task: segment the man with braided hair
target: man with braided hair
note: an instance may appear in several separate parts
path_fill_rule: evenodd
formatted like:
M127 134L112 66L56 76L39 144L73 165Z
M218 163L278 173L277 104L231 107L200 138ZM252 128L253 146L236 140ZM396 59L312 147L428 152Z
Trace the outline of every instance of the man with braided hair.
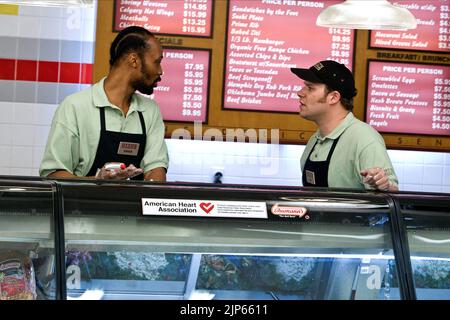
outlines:
M55 113L39 173L43 176L53 178L126 179L130 178L160 181L165 181L168 164L168 153L164 138L164 126L158 105L152 100L135 91L148 95L152 94L163 73L161 63L163 57L161 45L152 33L141 27L131 26L121 31L112 43L110 50L110 73L90 88L66 97ZM109 170L105 163L122 163L114 170Z

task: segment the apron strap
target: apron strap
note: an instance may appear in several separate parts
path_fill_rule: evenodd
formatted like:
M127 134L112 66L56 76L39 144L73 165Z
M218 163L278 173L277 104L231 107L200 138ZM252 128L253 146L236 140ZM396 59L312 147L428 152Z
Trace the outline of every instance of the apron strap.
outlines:
M143 132L142 132L145 136L146 134L146 128L144 118L141 111L138 111L139 118L140 118L141 125Z
M337 144L341 136L340 134L339 137L335 139L331 148L328 154L326 162L329 163L333 154Z
M106 131L105 112L105 107L101 107L100 110L100 119L101 127L101 131Z

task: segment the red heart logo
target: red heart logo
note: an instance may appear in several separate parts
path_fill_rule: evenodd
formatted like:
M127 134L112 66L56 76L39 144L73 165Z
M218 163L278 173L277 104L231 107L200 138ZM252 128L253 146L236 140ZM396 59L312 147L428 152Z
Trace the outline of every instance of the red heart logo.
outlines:
M206 203L202 202L201 204L200 202L200 207L204 212L208 214L214 207L215 206L210 203Z

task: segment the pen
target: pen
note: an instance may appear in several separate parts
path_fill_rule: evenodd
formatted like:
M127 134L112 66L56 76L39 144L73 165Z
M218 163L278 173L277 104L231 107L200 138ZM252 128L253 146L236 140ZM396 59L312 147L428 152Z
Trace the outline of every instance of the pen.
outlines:
M105 170L114 171L125 170L126 168L125 164L124 163L114 162L112 163L106 163L105 166Z

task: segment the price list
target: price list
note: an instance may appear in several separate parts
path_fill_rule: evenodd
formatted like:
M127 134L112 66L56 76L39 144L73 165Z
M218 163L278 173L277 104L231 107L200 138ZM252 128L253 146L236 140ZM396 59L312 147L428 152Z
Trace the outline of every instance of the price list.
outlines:
M298 112L298 99L296 92L301 89L302 81L290 72L290 67L308 68L319 61L329 59L344 63L351 69L353 58L354 32L347 29L325 28L315 26L317 17L323 9L342 1L301 1L279 0L229 0L225 75L224 82L224 109L233 109L285 112Z
M450 78L449 80L450 73L447 73L447 78L436 78L435 81L433 103L433 115L432 130L442 130L446 131L446 134L450 134Z
M393 4L407 9L416 17L417 25L416 29L404 31L389 31L381 30L371 31L371 40L370 38L371 47L399 49L423 51L450 52L450 0L416 0L414 1L393 1Z
M180 121L187 122L198 121L205 122L206 117L208 90L208 82L210 62L210 50L164 49L163 68L164 73L162 77L162 80L154 90L154 98L160 107L161 112L164 120L169 121Z
M440 5L439 38L438 47L444 51L450 52L450 1L445 1L445 4Z
M115 0L114 31L119 31L129 26L136 25L141 26L152 32L160 34L183 35L211 37L212 7L212 0Z
M331 53L329 59L334 60L345 65L350 66L351 64L351 58L353 47L353 42L352 31L349 29L345 29L329 28L329 32L332 36L331 37Z
M384 62L380 61L370 61L369 66L368 92L366 106L366 122L381 132L388 132L408 134L417 134L450 136L450 66Z

